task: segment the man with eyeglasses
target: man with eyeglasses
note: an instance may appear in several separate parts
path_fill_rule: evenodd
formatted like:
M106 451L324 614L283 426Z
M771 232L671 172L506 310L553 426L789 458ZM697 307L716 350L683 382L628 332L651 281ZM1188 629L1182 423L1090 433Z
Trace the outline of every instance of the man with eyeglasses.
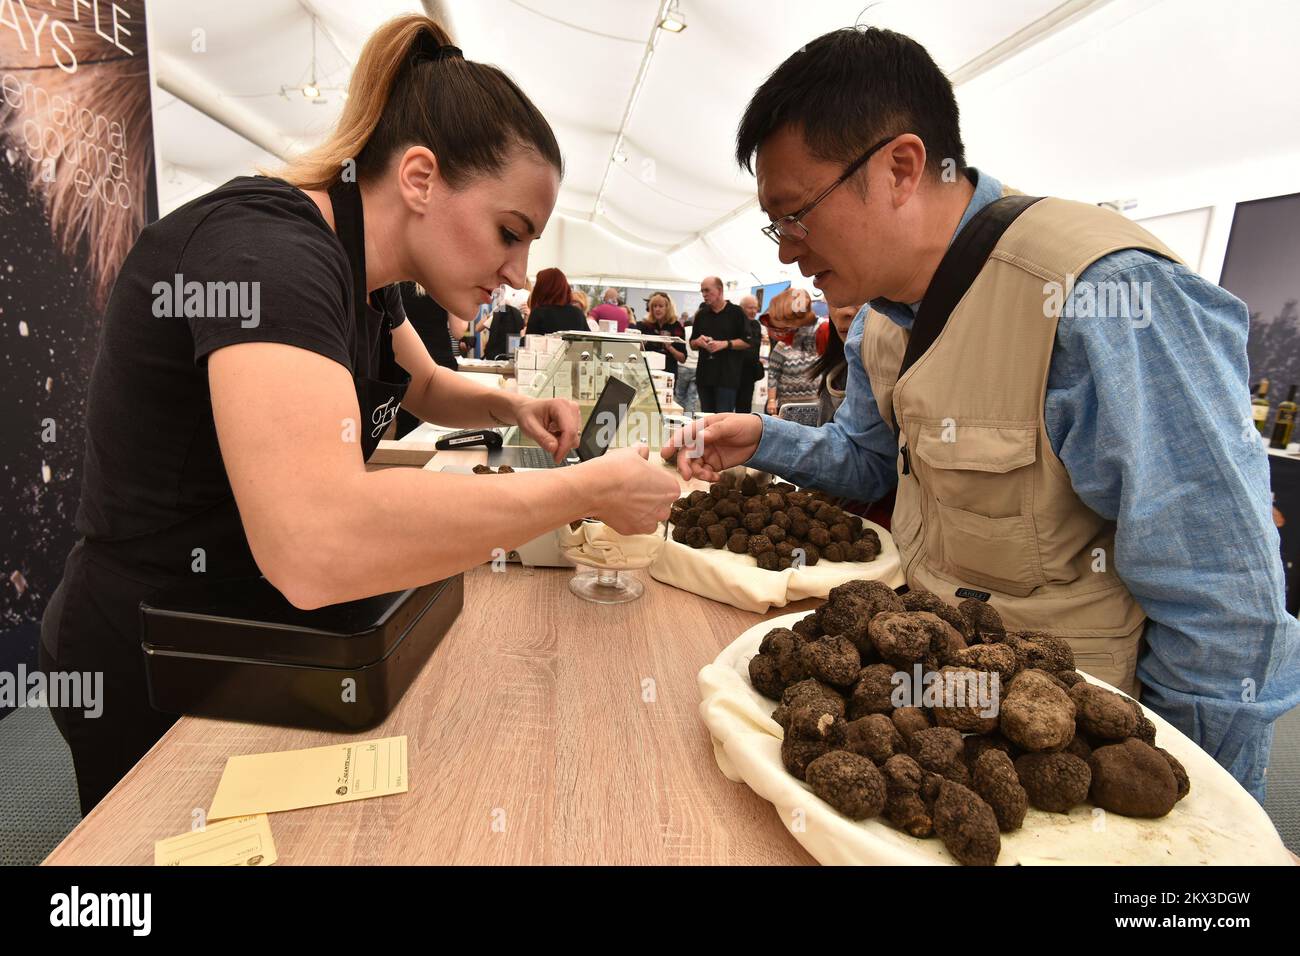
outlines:
M684 476L714 480L722 469L743 463L834 494L871 501L896 488L892 530L909 587L928 589L952 605L970 597L990 602L1011 630L1052 632L1069 643L1079 668L1137 697L1208 751L1262 802L1274 720L1300 703L1300 623L1286 613L1278 534L1272 522L1267 458L1251 424L1245 345L1249 320L1243 303L1185 267L1161 242L1116 212L1053 198L998 202L1013 193L987 173L966 166L952 86L921 45L889 30L837 30L812 41L782 64L753 96L737 133L737 160L747 169L755 157L758 195L782 262L798 264L833 308L865 301L846 338L847 396L832 421L817 429L760 415L715 415L689 426L662 450ZM958 282L949 267L931 284L956 237L954 260L982 226L1011 206L1019 213ZM918 348L907 349L919 311Z
M745 366L745 357L749 344L746 335L745 314L740 308L726 299L721 278L714 276L702 280L700 291L704 301L696 315L690 347L698 352L696 382L701 410L708 413L734 411Z

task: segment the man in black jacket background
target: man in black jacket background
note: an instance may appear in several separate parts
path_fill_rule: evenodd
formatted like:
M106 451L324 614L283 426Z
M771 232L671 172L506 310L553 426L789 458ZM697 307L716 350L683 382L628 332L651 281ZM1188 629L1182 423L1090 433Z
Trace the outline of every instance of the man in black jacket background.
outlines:
M729 412L735 409L749 345L746 335L746 315L740 308L725 298L721 278L712 276L702 280L700 289L704 302L696 315L690 347L698 351L696 378L701 410L708 413Z

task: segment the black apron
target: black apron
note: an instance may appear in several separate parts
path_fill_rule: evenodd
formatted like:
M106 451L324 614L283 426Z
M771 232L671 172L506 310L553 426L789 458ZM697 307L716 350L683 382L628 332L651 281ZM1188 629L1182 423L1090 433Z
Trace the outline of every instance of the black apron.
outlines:
M376 379L356 374L354 384L361 413L361 439L364 459L368 460L375 450L384 431L397 416L401 401L410 383L410 375L397 364L392 344L392 319L387 310L376 308L366 290L366 272L363 215L360 188L356 182L339 182L330 188L329 194L334 214L336 233L346 252L351 266L353 282L353 315L359 333L372 326L367 317L382 317L379 337L380 360Z
M173 525L129 538L79 540L70 552L61 581L50 600L41 623L40 669L102 673L104 708L99 718L87 718L80 708L51 708L52 716L73 754L82 811L87 813L178 718L152 710L149 704L140 632L139 605L156 590L191 578L201 559L204 573L219 579L258 575L232 492L230 497ZM351 310L359 338L378 328L377 339L366 342L359 366L378 350L380 358L375 379L354 372L354 386L361 416L357 432L365 460L373 454L385 430L397 414L411 377L396 363L391 337L392 320L387 310L375 307L366 293L363 220L360 190L356 183L341 183L330 189L336 232L350 262L354 292Z

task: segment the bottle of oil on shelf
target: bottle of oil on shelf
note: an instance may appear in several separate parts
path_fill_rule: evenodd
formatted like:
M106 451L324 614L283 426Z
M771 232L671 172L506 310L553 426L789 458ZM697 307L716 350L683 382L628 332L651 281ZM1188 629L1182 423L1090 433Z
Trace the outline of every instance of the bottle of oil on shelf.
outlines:
M1291 441L1294 428L1297 410L1296 397L1297 385L1290 385L1287 399L1283 402L1279 403L1270 446L1277 449L1285 449Z
M1267 395L1269 387L1269 380L1265 378L1260 381L1252 403L1252 413L1255 426L1262 435L1267 436L1267 425L1270 409L1270 405Z

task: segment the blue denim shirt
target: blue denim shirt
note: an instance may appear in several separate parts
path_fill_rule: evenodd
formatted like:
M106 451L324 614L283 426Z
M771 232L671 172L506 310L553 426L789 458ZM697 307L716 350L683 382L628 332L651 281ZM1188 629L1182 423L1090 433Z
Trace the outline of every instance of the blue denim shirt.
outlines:
M1274 720L1300 703L1300 623L1286 612L1279 538L1273 519L1267 453L1251 418L1246 351L1248 316L1244 303L1185 267L1138 250L1123 250L1098 259L1082 274L1058 324L1043 413L1049 438L1083 503L1116 524L1114 568L1150 619L1137 671L1144 703L1200 745L1262 802ZM893 433L880 416L861 361L865 306L846 337L847 396L831 423L816 429L764 416L762 439L748 465L849 498L875 500L895 486L897 447ZM1093 318L1080 295L1112 282L1149 283L1149 308L1131 317ZM977 188L956 230L1002 193L1000 182L975 170ZM910 328L917 307L877 299L870 305L904 328Z

